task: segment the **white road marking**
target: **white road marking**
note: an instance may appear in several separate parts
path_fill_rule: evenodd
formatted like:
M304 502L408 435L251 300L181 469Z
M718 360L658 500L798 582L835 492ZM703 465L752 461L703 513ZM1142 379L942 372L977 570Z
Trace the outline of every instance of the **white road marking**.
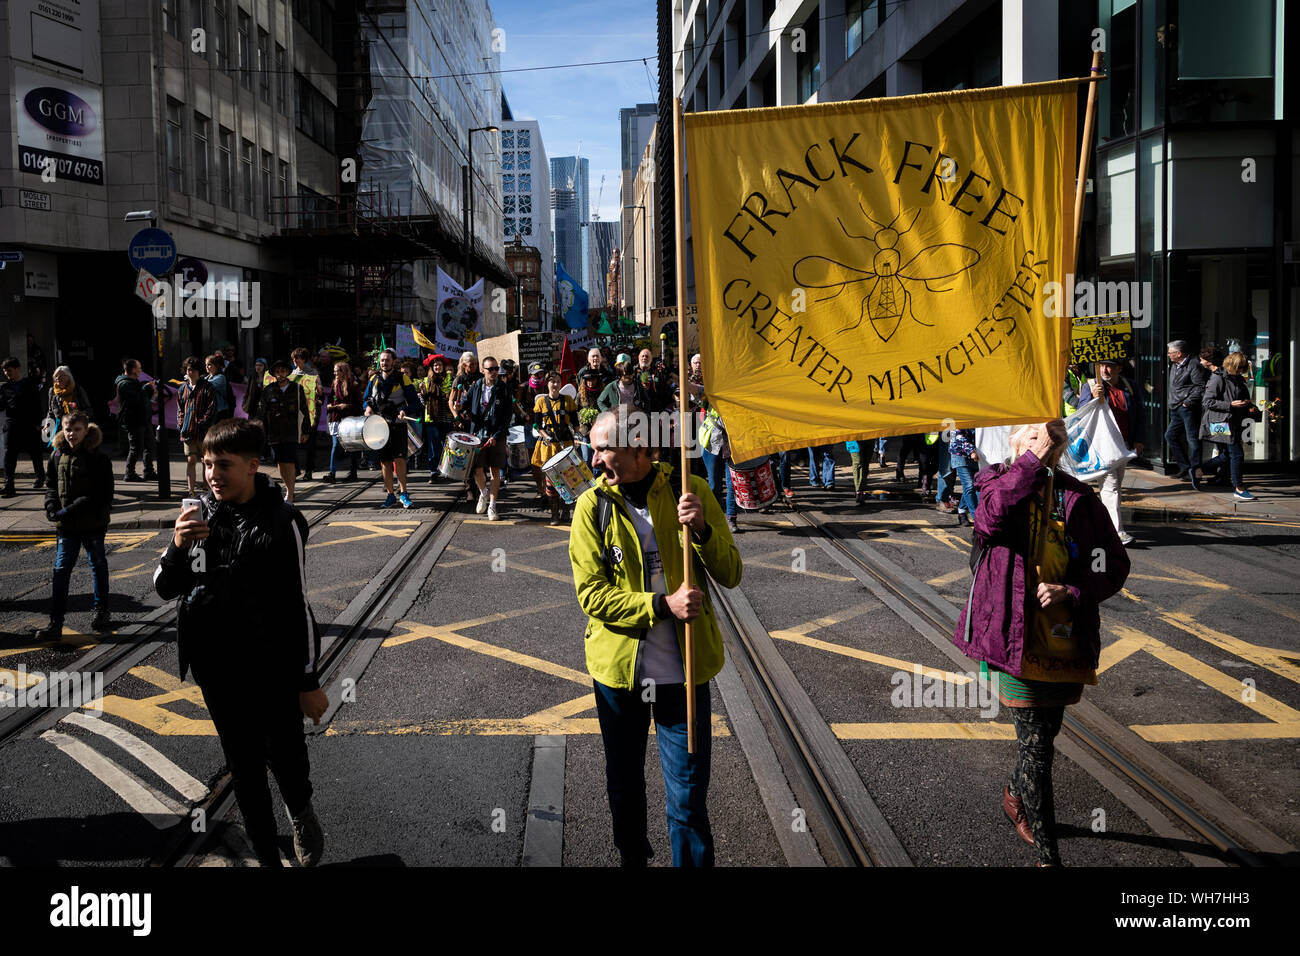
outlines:
M69 723L104 737L116 744L148 767L190 801L198 802L208 795L208 788L147 743L122 728L103 719L94 717L74 711L63 718L60 723Z
M121 797L126 803L143 816L158 829L165 830L176 824L178 818L183 818L188 814L177 803L151 787L111 760L102 756L83 742L57 731L48 730L40 736L51 742Z

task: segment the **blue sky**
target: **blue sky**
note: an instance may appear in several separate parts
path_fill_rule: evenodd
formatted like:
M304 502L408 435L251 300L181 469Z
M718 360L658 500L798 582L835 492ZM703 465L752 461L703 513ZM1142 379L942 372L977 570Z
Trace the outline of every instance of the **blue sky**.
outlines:
M581 155L590 160L590 193L592 205L596 203L602 172L606 176L599 206L602 221L618 220L621 152L618 110L642 102L658 101L651 83L657 83L655 0L609 0L578 2L552 2L548 0L489 0L497 25L504 30L506 48L501 58L503 70L644 56L650 69L638 62L602 66L502 74L501 81L515 118L538 119L548 158L576 153L581 139Z

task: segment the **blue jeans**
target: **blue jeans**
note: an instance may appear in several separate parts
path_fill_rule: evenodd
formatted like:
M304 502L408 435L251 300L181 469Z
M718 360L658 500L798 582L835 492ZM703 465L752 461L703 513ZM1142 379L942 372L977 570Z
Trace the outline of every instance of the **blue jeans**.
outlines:
M666 794L666 812L674 867L713 866L714 846L706 804L711 762L711 708L708 682L696 686L696 754L687 754L685 685L657 684L654 704L642 700L644 689L618 690L594 681L595 698L606 758L606 777L615 841L625 865L643 865L651 850L646 834L647 810L644 771L648 724L653 713Z
M328 474L334 476L343 457L345 456L350 466L350 472L356 472L358 464L358 452L350 452L343 450L336 432L331 438L331 447Z
M834 481L834 463L833 445L821 445L808 448L809 462L809 482L814 487L821 487L832 488Z
M109 592L109 572L105 550L105 530L93 532L67 533L58 531L57 536L50 617L52 623L61 624L65 616L71 575L83 546L86 550L92 570L94 603L95 610L106 608Z
M975 481L974 476L978 469L977 465L969 459L961 456L951 456L950 461L961 483L962 493L958 510L972 516L978 503L978 498L975 488Z
M716 455L701 447L701 456L706 472L708 486L718 500L721 505L725 499L724 477L725 463Z
M934 446L935 453L937 457L937 476L936 501L951 501L951 487L955 481L955 470L953 466L949 445L941 436Z
M737 514L737 502L729 465L729 459L719 459L719 468L723 473L725 488L725 512L728 518L734 518Z
M790 457L793 453L787 451L779 452L778 463L778 474L780 487L783 492L791 488L790 479Z
M1201 463L1201 442L1199 436L1200 423L1202 411L1200 407L1187 408L1181 406L1170 410L1170 424L1165 435L1170 452L1182 473L1188 470L1193 466ZM1186 438L1187 450L1184 450L1184 434Z
M422 436L424 443L424 450L430 474L432 476L437 474L445 438L442 423L425 421L422 424Z
M1239 433L1230 445L1217 444L1218 451L1216 455L1205 464L1203 470L1208 473L1216 473L1221 471L1226 463L1228 466L1233 489L1242 488L1242 466L1244 459L1244 447Z

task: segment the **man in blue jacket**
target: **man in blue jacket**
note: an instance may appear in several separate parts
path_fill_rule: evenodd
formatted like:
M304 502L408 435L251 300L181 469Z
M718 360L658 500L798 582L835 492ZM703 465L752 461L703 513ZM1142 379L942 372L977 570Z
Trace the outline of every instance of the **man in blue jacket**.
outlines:
M480 492L476 511L480 514L486 513L489 520L498 520L497 499L502 473L507 457L507 438L513 412L514 398L509 388L499 380L499 364L495 357L486 356L481 359L480 367L484 377L474 383L468 394L467 405L472 430L482 443L475 464L475 479ZM490 475L490 490L487 482Z

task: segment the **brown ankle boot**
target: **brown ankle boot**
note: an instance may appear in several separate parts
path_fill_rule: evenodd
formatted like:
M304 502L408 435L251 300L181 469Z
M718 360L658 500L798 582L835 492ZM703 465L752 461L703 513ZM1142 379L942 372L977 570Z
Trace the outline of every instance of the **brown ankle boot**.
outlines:
M1002 802L1005 813L1015 826L1021 838L1031 846L1035 845L1033 834L1028 823L1022 800L1012 795L1007 785Z

